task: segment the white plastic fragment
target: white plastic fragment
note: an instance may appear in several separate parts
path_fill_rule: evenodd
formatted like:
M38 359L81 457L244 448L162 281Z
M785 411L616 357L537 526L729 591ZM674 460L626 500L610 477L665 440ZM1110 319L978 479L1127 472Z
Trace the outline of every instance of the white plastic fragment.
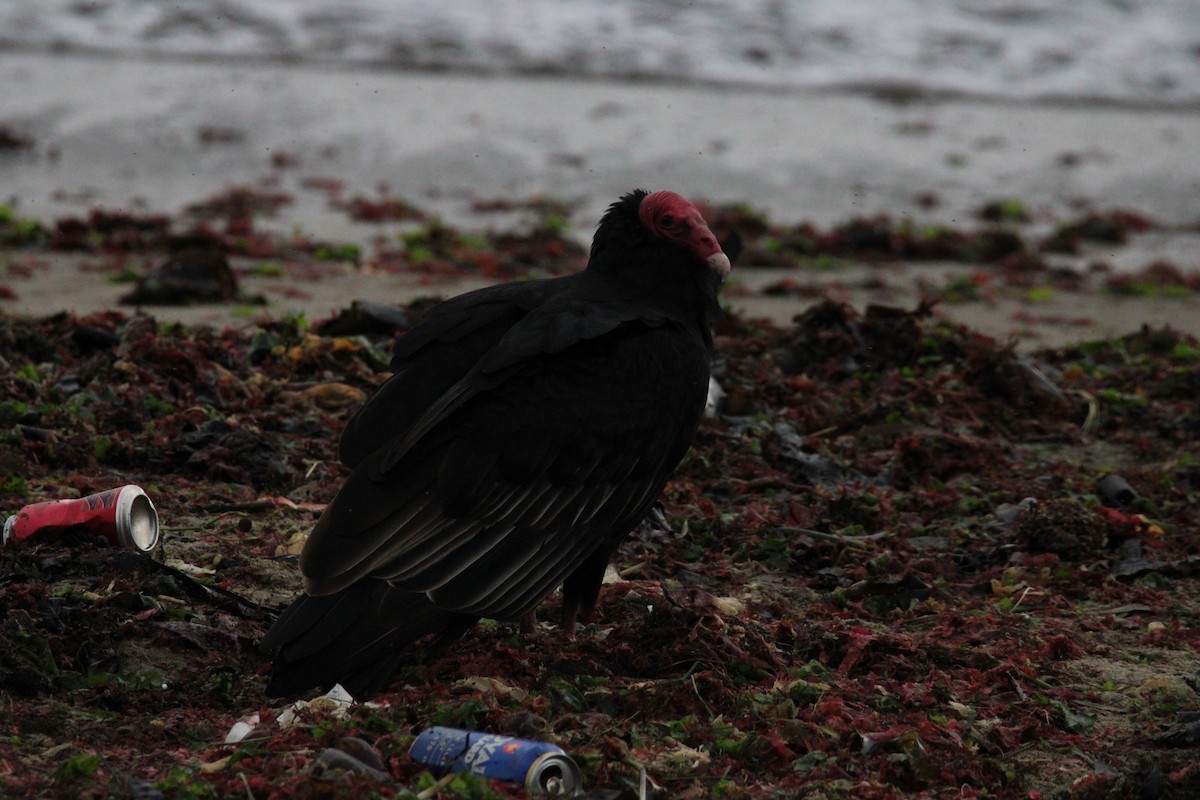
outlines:
M714 379L710 377L705 410L705 416L711 418L715 417L726 395L725 389Z
M326 694L306 701L298 701L282 711L276 718L276 723L282 727L286 727L295 723L299 715L303 712L317 712L339 719L345 717L354 700L348 691L339 684L335 684Z
M232 744L241 742L258 726L260 719L258 714L254 713L248 717L238 721L231 727L224 740L224 744Z

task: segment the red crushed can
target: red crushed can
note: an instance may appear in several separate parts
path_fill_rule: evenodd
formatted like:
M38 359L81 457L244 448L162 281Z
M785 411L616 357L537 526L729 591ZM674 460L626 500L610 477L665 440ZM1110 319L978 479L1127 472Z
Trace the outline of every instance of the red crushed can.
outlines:
M51 541L72 530L83 530L112 544L143 552L151 552L158 543L159 533L157 512L144 490L135 485L127 485L78 499L49 501L27 505L8 518L3 527L3 545L35 541Z

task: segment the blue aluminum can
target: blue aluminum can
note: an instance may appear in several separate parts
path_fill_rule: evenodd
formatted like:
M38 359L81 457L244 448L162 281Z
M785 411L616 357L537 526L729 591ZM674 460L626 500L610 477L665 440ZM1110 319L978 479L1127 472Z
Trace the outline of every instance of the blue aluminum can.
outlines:
M527 793L533 796L560 797L573 797L581 790L581 776L578 766L561 748L547 743L517 738L444 727L434 727L421 732L411 746L408 754L413 760L440 771L466 772L492 779L523 784Z

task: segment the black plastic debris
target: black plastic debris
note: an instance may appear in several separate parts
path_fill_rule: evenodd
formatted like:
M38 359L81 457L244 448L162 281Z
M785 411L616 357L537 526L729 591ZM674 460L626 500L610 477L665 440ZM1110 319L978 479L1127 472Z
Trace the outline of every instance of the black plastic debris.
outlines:
M139 280L135 290L119 299L123 305L185 305L241 301L237 279L224 252L216 242L202 237L188 237L175 244L171 255L148 274Z
M352 303L349 309L344 309L336 316L320 325L317 331L323 336L349 336L369 334L390 334L400 330L404 330L412 326L412 320L405 310L395 306L364 300L357 300Z
M1137 499L1138 494L1123 477L1110 472L1097 482L1095 489L1097 495L1103 505L1114 508L1124 508Z

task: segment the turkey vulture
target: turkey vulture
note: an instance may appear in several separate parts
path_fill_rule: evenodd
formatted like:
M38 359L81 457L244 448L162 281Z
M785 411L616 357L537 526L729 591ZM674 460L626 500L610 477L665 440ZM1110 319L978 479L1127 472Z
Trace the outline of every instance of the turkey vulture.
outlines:
M353 472L320 517L299 559L305 592L285 610L261 643L274 662L267 693L283 697L339 683L360 700L381 690L415 641L436 634L439 644L455 640L481 618L519 620L561 584L564 627L569 631L593 610L608 560L624 537L648 514L691 442L706 402L712 351L711 324L719 313L717 292L731 264L695 206L674 192L637 190L610 206L596 230L586 269L575 275L494 286L460 295L435 307L396 342L391 377L349 421L340 441L339 457Z

